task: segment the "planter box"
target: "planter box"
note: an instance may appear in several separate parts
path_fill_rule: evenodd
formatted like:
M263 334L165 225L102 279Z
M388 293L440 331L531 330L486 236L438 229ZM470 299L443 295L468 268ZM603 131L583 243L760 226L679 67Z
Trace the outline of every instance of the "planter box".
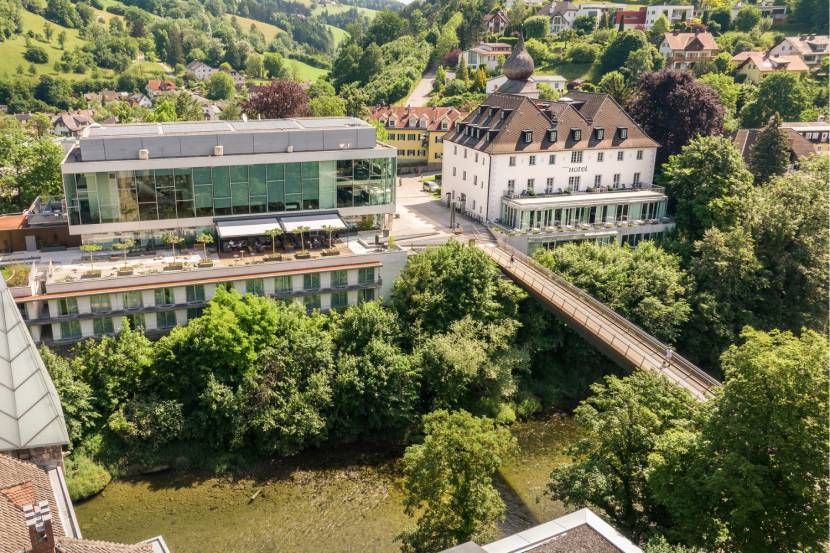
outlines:
M82 279L96 278L100 278L101 276L101 272L102 271L99 270L95 271L89 271L85 273L84 272L81 276Z
M325 256L334 256L339 255L340 251L337 249L327 249L322 251L322 255Z
M182 263L170 263L172 264L165 265L162 270L168 271L177 270L181 270L184 268Z

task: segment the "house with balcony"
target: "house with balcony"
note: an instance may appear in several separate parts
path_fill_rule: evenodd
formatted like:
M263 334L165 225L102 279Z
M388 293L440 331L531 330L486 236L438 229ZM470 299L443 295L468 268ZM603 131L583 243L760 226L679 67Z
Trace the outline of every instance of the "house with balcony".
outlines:
M89 128L69 152L61 165L70 235L101 248L97 253L68 248L58 251L23 252L4 258L4 263L19 258L31 268L25 283L11 290L35 342L60 345L86 338L117 333L126 321L150 334L160 334L197 316L220 287L271 297L325 311L389 295L394 278L405 263L406 252L384 246L379 239L394 215L396 150L375 140L375 128L358 118L329 118L115 125ZM196 239L208 236L211 246Z
M796 55L800 57L801 59L809 68L813 69L820 66L823 58L830 56L830 36L824 35L809 34L805 35L786 37L779 43L769 50L769 55L774 56Z
M440 168L443 156L443 137L454 128L456 122L467 115L452 107L410 107L378 106L371 110L369 119L380 122L387 131L387 143L397 150L397 161L399 166L424 166L430 169Z
M659 147L609 95L572 91L555 101L543 101L520 94L496 91L457 125L446 137L442 173L442 191L447 206L474 219L490 224L493 229L504 234L510 244L525 252L576 240L613 241L635 245L641 240L657 238L673 227L673 220L667 216L667 198L663 190L652 185L657 148ZM511 84L530 79L534 67L520 40L503 69Z
M674 31L665 33L659 48L660 53L667 59L666 66L672 69L692 69L699 63L713 61L719 52L719 48L712 34L707 32L694 32L686 33Z

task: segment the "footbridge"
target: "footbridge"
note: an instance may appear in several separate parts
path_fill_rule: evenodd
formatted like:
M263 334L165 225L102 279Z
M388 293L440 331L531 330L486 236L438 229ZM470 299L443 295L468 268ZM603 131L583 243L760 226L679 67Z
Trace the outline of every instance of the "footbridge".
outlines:
M499 265L504 272L597 348L619 364L632 368L640 368L657 372L684 388L701 401L713 396L713 389L721 384L717 380L672 350L666 345L598 300L530 258L504 243L477 242L478 246Z

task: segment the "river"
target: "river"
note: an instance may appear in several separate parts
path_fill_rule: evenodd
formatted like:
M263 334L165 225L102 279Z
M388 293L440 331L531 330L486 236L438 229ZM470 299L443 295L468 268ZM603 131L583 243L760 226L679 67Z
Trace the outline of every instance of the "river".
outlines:
M314 550L396 552L395 536L413 522L403 513L402 496L395 460L351 455L348 462L336 457L323 462L300 458L258 471L248 478L230 478L184 473L168 473L145 478L114 481L99 496L75 506L84 538L132 543L161 533L174 553L228 553L303 552ZM503 532L513 532L563 514L564 506L543 494L552 467L566 460L563 450L578 437L578 430L572 419L557 414L544 419L515 424L512 429L519 443L519 452L503 467L499 484L508 506L507 520L501 526Z

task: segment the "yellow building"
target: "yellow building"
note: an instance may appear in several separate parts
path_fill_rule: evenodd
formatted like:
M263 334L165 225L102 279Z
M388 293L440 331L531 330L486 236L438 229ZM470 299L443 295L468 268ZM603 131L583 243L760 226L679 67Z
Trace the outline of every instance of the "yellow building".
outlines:
M464 118L467 114L452 107L395 107L382 106L373 109L370 118L378 121L386 128L388 136L386 142L397 149L397 162L399 167L421 166L430 169L440 168L443 155L443 136L453 129L456 121Z

